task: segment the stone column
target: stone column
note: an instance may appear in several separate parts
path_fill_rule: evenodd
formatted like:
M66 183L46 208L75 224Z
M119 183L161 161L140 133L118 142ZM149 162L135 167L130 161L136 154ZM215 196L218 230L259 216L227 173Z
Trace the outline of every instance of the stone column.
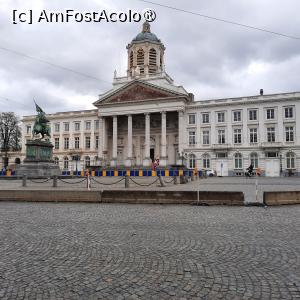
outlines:
M125 162L125 166L128 167L132 166L132 115L128 115L128 135L127 152L127 158Z
M150 166L151 163L149 162L151 161L150 156L150 115L151 114L147 113L145 115L145 151L144 155L143 166Z
M166 149L167 145L166 128L166 112L162 112L161 115L161 149L160 162L160 166L166 166L167 164L167 156Z
M100 117L99 120L98 139L98 153L97 155L100 161L100 165L103 165L104 159L104 134L103 127L104 121L103 117Z
M113 143L112 156L111 165L112 167L116 167L117 165L117 142L118 138L117 133L117 116L113 116Z
M183 161L183 157L182 156L184 148L184 141L186 137L185 138L184 131L184 112L182 111L178 111L178 149L179 155L177 155L177 160L176 164L181 165Z

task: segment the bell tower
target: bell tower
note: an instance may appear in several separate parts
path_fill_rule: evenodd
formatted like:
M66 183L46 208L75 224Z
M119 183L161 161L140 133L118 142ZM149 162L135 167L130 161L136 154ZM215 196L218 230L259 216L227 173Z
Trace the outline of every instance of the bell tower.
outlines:
M131 42L127 47L128 53L128 61L127 78L146 77L164 72L164 52L165 48L162 42L157 37L155 34L151 33L150 25L147 21L143 25L142 30Z

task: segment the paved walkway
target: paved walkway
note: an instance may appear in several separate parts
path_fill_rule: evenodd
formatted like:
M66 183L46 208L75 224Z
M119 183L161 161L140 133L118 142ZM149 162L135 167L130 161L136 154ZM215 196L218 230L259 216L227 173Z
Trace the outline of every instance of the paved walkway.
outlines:
M0 299L153 299L300 299L300 206L290 206L266 208L258 207L210 207L100 204L24 203L0 202Z
M148 189L153 190L173 190L188 191L192 190L209 191L237 191L244 192L245 196L245 200L247 203L256 202L263 202L263 191L300 191L300 178L296 177L288 178L284 177L280 178L268 178L264 177L258 178L232 177L213 177L191 181L186 184L180 184L174 185L174 181L172 177L163 177L166 186L162 188L157 177L132 177L130 180L130 189L137 190L144 190ZM125 189L125 181L123 177L94 177L91 182L92 190L119 189ZM68 179L58 180L58 187L55 189L70 190L86 190L86 179L82 178L76 178L74 179ZM34 190L45 189L53 190L52 179L47 181L40 179L28 180L26 189ZM24 189L22 186L22 180L0 180L0 189Z

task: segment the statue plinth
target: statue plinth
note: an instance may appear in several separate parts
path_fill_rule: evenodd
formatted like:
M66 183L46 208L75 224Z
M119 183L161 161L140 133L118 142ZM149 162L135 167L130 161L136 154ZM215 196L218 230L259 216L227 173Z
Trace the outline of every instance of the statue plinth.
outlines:
M27 175L29 177L52 176L61 174L61 172L58 165L54 163L54 160L52 159L53 149L53 145L49 142L36 139L37 140L28 140L26 144L26 157L23 163L17 167L16 172L17 176Z

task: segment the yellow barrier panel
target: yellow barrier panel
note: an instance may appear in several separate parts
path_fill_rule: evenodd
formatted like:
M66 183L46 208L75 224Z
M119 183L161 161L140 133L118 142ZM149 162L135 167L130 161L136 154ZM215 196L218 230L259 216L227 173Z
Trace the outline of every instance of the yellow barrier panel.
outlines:
M92 171L91 174L91 176L95 176L95 171Z
M6 173L6 176L11 176L11 171L9 169Z
M139 170L139 176L142 177L143 175L143 171L141 170Z
M106 177L106 170L103 170L102 176L105 177Z
M130 170L127 170L126 173L127 176L130 176Z
M183 170L179 170L179 176L183 175Z
M169 170L165 170L165 176L168 177L169 177Z
M114 176L117 177L118 175L118 171L116 169L114 172Z
M84 177L84 171L81 171L81 176Z
M155 177L156 175L156 171L152 171L152 177Z

